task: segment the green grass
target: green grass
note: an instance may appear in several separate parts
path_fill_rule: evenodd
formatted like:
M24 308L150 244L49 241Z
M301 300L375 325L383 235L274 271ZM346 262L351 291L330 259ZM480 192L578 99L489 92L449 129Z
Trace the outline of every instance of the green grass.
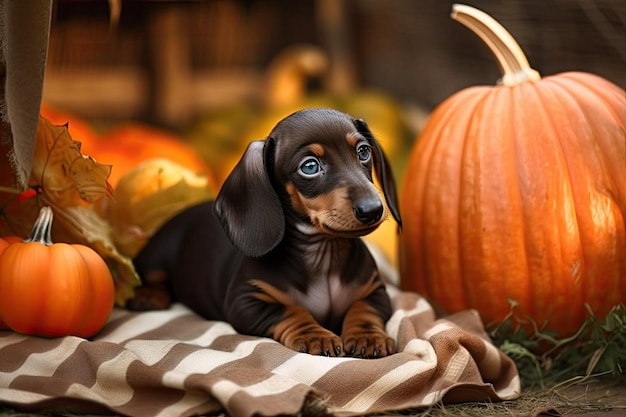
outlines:
M617 305L602 319L595 317L591 311L589 316L574 335L566 338L557 338L553 332L542 331L530 320L525 321L533 330L530 334L519 324L519 319L514 317L515 304L513 302L511 315L500 325L490 332L495 345L516 362L524 388L546 389L573 378L588 378L594 375L609 375L619 379L623 377L626 366L626 309L624 305Z

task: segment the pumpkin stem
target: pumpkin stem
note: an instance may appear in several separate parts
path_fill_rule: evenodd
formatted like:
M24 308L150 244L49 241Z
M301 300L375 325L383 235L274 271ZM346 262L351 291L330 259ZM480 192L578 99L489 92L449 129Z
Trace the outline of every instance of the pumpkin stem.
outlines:
M266 78L266 103L271 107L279 107L292 105L303 99L306 92L306 82L309 78L325 73L328 66L328 58L323 50L314 46L304 45L295 45L279 53L277 57L272 60L267 71Z
M53 244L51 237L51 231L53 215L52 209L47 206L43 206L40 210L39 214L29 235L24 241L26 243L35 242L43 244L49 246Z
M533 82L541 80L540 74L535 70L531 68L525 55L519 45L506 29L493 18L487 14L475 8L465 5L453 4L451 18L462 24L471 30L481 38L495 56L497 60L503 75L500 83L504 85L510 86L527 82Z

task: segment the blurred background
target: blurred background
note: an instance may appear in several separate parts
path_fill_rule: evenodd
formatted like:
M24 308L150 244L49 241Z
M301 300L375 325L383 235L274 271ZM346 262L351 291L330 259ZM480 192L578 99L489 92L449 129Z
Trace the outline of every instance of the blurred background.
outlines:
M388 154L401 192L408 157L417 135L434 107L456 92L472 85L494 85L500 76L498 65L485 45L471 31L450 18L452 0L206 0L200 1L54 0L42 114L58 125L69 121L72 138L83 142L82 152L114 167L109 181L115 186L120 177L144 158L165 155L193 170L210 173L215 190L229 173L250 140L264 138L281 118L303 107L330 106L366 120ZM626 0L469 0L466 4L483 10L501 23L520 44L532 66L543 76L569 71L592 72L626 88ZM187 151L171 146L161 139L173 139L191 148L208 168L190 161ZM389 221L378 234L383 242L395 241L395 225ZM386 244L390 257L395 257L395 246Z
M326 55L326 67L302 64L301 71L307 92L346 94L365 88L381 89L400 103L428 110L456 91L475 84L494 84L500 73L487 49L475 35L449 18L452 0L245 0L153 1L119 0L119 17L113 16L107 1L58 0L54 2L49 54L44 94L47 103L95 120L136 119L179 129L209 111L249 101L269 103L268 68L293 45L317 47ZM623 87L626 83L626 3L622 0L474 0L466 2L489 13L503 24L521 44L532 66L544 76L570 70L594 72Z

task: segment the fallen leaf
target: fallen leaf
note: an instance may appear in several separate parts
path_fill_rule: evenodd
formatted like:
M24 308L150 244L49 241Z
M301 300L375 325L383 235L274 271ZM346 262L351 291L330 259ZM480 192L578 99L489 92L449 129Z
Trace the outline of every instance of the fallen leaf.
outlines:
M73 205L82 205L93 202L103 197L111 197L113 190L107 180L111 172L112 165L104 165L97 162L91 157L83 155L80 151L80 142L73 140L68 132L67 127L54 125L45 118L40 116L34 152L31 177L29 185L41 187L42 193L61 207L67 207Z

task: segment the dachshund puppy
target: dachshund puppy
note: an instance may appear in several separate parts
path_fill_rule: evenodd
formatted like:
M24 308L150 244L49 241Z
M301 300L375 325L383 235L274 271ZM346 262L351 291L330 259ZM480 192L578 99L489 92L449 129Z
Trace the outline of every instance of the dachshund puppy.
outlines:
M370 358L383 357L395 352L394 341L384 332L385 324L391 313L390 301L371 254L359 237L372 232L388 217L387 209L401 226L393 177L383 152L364 121L331 109L307 109L296 112L279 122L266 139L252 142L224 184L215 201L193 207L174 217L156 233L134 261L137 270L144 281L154 281L153 277L165 275L173 297L208 319L228 321L239 333L270 337L297 351L332 356L347 355ZM372 172L377 175L387 204L373 183Z

